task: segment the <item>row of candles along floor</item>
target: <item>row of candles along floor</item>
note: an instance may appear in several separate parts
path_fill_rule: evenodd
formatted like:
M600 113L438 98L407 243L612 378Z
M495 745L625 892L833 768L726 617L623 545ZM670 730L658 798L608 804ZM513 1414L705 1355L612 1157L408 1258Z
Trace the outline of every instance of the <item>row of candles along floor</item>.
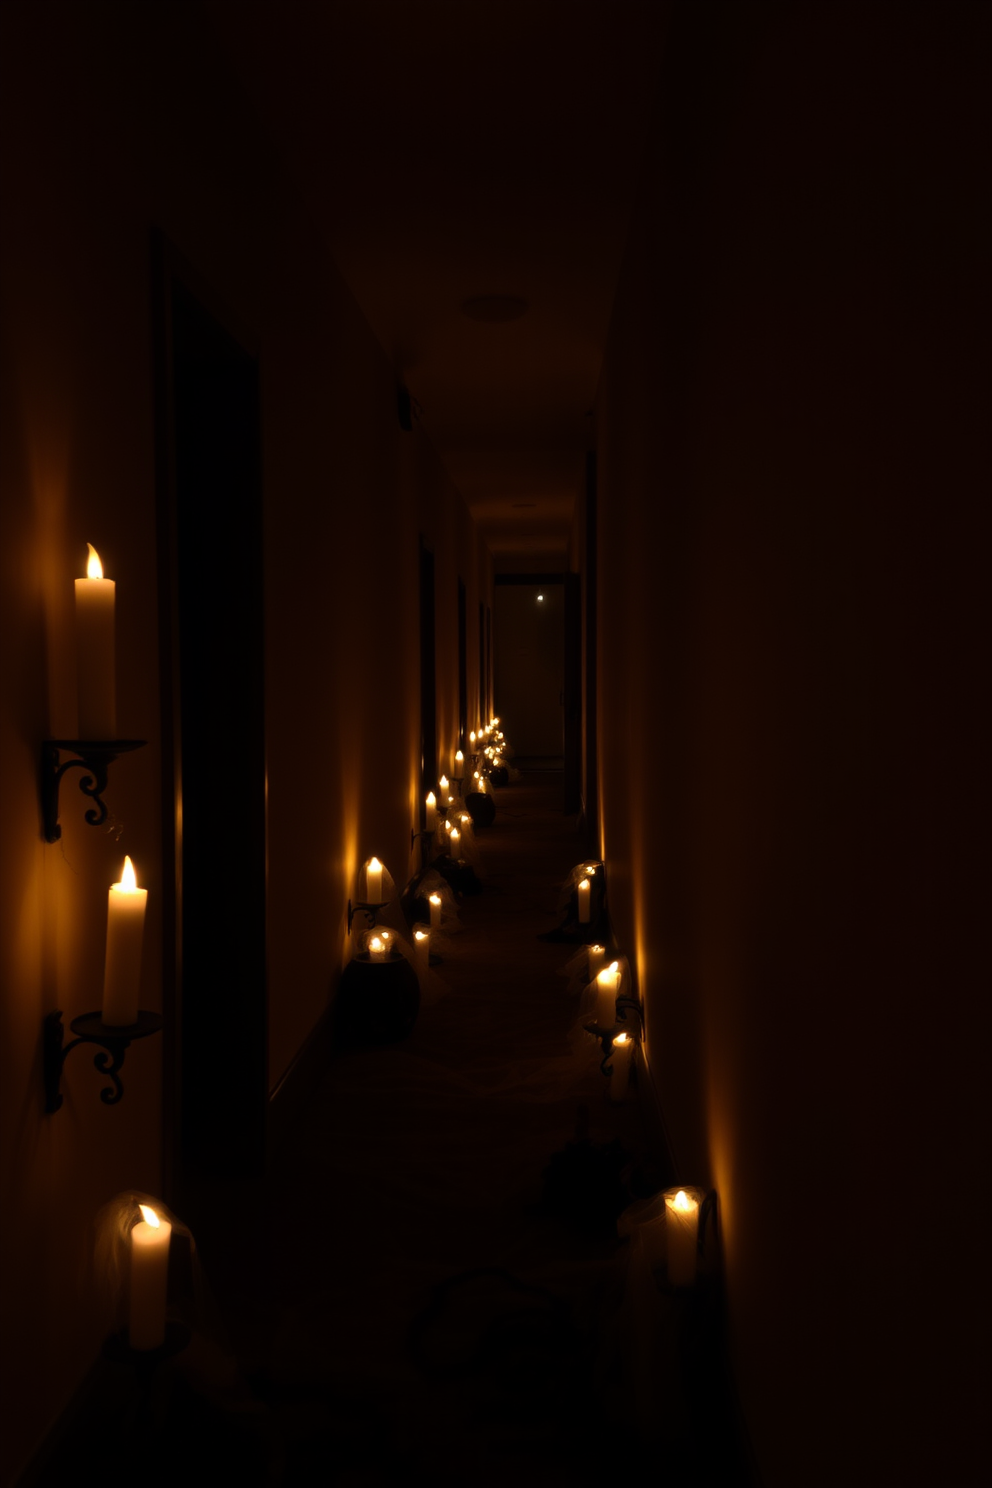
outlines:
M128 1344L133 1351L145 1353L161 1348L165 1342L168 1307L168 1277L172 1224L152 1206L139 1204L140 1217L130 1231L131 1254L128 1317ZM648 1263L655 1271L665 1267L670 1287L691 1287L695 1281L701 1192L697 1189L670 1189L656 1196L637 1226Z

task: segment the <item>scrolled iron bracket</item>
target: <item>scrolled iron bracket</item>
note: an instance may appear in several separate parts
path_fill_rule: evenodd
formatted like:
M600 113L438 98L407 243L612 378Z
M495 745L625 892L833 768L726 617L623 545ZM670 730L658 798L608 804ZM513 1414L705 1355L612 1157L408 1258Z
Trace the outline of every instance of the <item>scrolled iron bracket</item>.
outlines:
M79 781L80 791L95 803L84 813L87 824L98 827L107 820L108 809L103 797L108 785L109 767L120 755L144 747L145 740L115 740L103 741L52 739L41 742L41 800L45 841L52 843L59 841L62 831L59 821L59 795L62 778L68 770L77 768L84 772ZM61 763L60 757L63 750L70 751L75 756Z
M66 1057L78 1045L86 1043L98 1046L99 1051L94 1056L94 1066L100 1074L109 1077L111 1084L104 1087L99 1096L103 1103L110 1106L118 1104L124 1093L119 1073L131 1042L160 1031L163 1025L162 1016L151 1012L139 1011L136 1023L121 1028L105 1024L99 1012L86 1013L72 1020L69 1028L78 1037L64 1045L64 1030L61 1011L55 1011L45 1016L43 1064L46 1097L44 1110L50 1114L61 1108L63 1100L60 1088L62 1071Z
M388 905L389 900L374 904L359 901L353 904L349 898L347 905L347 913L348 933L351 934L353 920L359 911L364 913L369 929L376 927L378 913Z

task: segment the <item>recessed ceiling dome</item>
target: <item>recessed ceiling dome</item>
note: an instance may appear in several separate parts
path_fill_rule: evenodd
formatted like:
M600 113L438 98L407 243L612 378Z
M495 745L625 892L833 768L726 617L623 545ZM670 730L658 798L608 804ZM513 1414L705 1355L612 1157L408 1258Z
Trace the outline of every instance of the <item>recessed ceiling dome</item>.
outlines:
M520 318L527 312L528 306L526 301L521 298L505 295L483 295L467 299L461 304L461 311L466 317L477 321L490 323L509 322Z

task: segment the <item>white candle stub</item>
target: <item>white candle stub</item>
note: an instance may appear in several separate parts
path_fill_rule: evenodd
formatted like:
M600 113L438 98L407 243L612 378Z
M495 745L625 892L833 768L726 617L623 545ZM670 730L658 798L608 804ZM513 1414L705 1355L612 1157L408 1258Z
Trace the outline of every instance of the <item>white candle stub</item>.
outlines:
M602 969L605 958L605 947L597 943L588 946L588 977L589 981L595 980Z
M413 935L414 945L417 956L418 962L422 970L427 970L429 966L430 944L430 931L423 928L416 928Z
M89 740L110 740L116 738L115 611L115 582L104 578L99 556L91 544L87 544L89 551L86 577L75 579L78 709L79 738Z
M430 922L431 928L437 928L441 926L442 908L442 903L440 895L436 893L432 893L429 897L430 915Z
M578 920L580 924L590 924L591 886L590 878L586 877L579 881L577 892L578 904Z
M611 1056L612 1070L609 1093L611 1101L619 1103L625 1101L629 1084L631 1066L634 1049L634 1042L630 1035L624 1032L617 1035L613 1040Z
M610 965L599 972L596 979L596 1003L595 1024L602 1029L612 1029L616 1022L616 1000L619 993L620 979L619 962L613 961Z
M674 1286L691 1286L695 1279L699 1205L697 1200L680 1189L675 1194L665 1194L666 1214L667 1269L670 1284Z
M108 913L105 957L102 1019L105 1024L117 1027L129 1026L137 1023L142 959L143 930L147 901L147 889L137 888L135 873L130 858L126 856L120 882L112 885L108 893Z
M386 960L387 954L387 945L383 938L379 935L373 935L369 940L368 945L369 955L371 960L380 962Z
M143 1218L131 1231L130 1303L129 1312L129 1343L133 1350L148 1350L158 1348L164 1343L165 1334L169 1251L172 1225L149 1206L139 1205Z

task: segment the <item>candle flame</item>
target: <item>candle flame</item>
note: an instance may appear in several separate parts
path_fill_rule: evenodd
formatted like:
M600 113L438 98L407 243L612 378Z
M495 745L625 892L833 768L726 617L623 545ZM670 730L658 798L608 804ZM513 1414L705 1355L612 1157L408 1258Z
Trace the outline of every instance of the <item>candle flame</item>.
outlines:
M429 897L429 902L434 905L441 905L441 900L440 896L436 893L432 893Z
M128 893L133 893L137 891L136 875L133 865L129 856L126 856L120 882L117 886L121 892Z
M595 954L603 954L605 950L604 946L597 944L593 944L589 949Z
M139 1207L144 1220L148 1224L155 1229L160 1228L160 1220L155 1210L148 1206L140 1203Z
M630 1034L622 1033L615 1037L613 1041L614 1045L625 1045L631 1042Z
M384 950L384 941L378 936L373 936L370 941L370 949L375 952L378 952Z
M673 1207L680 1212L689 1212L693 1206L684 1191L679 1190L674 1199Z
M464 761L464 756L462 750L460 749L456 751L455 758L456 762L460 763Z
M373 856L368 863L368 869L374 872L382 870L382 865L377 858Z
M605 986L613 978L614 974L612 967L602 969L597 976L597 980Z
M442 791L443 792L447 790L449 782L446 776L442 774L439 781L439 786Z
M470 734L470 743L474 745L476 741L476 733L473 729Z
M87 577L91 579L103 579L103 569L101 561L97 552L92 544L87 543L88 550L87 573Z
M414 931L414 939L419 942L428 939L428 933L421 930Z

